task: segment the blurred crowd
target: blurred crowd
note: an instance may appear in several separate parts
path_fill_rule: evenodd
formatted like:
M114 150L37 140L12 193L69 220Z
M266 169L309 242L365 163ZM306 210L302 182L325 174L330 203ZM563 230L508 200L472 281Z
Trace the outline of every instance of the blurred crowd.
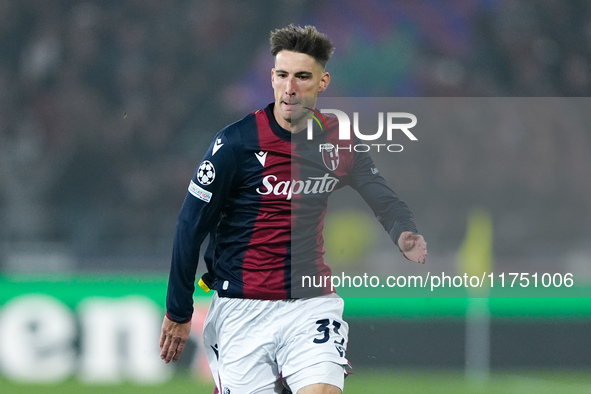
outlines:
M421 97L588 96L591 92L591 3L583 0L504 1L500 0L456 1L266 1L114 0L88 1L0 0L0 245L40 240L65 244L78 255L130 252L158 253L169 250L177 214L188 181L216 130L272 100L269 75L272 62L268 49L268 31L289 23L314 24L335 40L337 50L329 65L333 78L330 93L339 96L402 96ZM591 166L591 137L584 127L546 127L534 119L517 141L506 130L494 135L474 133L462 143L446 143L446 136L434 136L431 144L439 148L421 168L422 181L402 193L406 200L415 201L430 214L443 212L434 228L460 235L465 222L452 216L466 204L466 190L473 190L473 201L485 176L503 192L518 191L524 201L538 201L550 211L554 200L567 197L572 204L561 215L559 231L569 231L570 219L579 219L578 235L591 233L589 218L576 212L590 212L588 170ZM474 164L478 168L463 168L459 157L468 156L475 146L485 149L505 144L514 152L501 158L491 149ZM551 239L554 230L535 223L536 239ZM492 209L503 209L513 201L508 198ZM425 193L439 196L436 202L425 198Z
M1 240L9 243L31 240L66 241L81 252L97 253L134 242L150 247L168 237L185 191L183 186L191 175L224 112L219 105L219 87L239 76L243 65L239 58L261 33L266 37L271 26L253 23L261 10L254 4L207 1L102 0L98 1L0 0L0 184Z

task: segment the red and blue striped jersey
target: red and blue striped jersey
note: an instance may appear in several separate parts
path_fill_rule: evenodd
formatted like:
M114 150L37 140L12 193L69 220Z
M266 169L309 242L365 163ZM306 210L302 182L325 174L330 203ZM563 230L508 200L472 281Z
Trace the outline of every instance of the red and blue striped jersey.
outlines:
M294 134L278 125L273 114L273 103L265 108L250 114L225 128L217 134L190 182L189 189L179 214L174 242L167 298L167 314L172 320L180 322L190 319L193 309L192 304L200 247L208 235L209 243L204 255L210 287L216 290L219 296L271 300L310 297L332 292L330 288L302 288L302 276L323 277L331 274L331 269L324 261L323 230L328 198L333 191L348 185L356 189L372 209L395 243L403 231L417 232L410 210L387 185L376 169L369 154L349 149L336 149L345 142L338 140L337 118L325 117L328 130L315 130L313 138L308 140L306 131Z

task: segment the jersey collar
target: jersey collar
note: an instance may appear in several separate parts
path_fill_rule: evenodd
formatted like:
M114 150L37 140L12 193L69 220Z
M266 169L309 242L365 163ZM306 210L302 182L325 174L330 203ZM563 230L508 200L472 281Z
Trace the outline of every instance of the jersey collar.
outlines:
M269 120L269 125L274 134L281 139L288 142L299 142L306 141L307 134L306 130L302 130L301 132L294 134L280 126L277 122L273 113L275 103L270 103L264 110ZM314 135L318 134L321 131L314 127L313 126L313 131Z

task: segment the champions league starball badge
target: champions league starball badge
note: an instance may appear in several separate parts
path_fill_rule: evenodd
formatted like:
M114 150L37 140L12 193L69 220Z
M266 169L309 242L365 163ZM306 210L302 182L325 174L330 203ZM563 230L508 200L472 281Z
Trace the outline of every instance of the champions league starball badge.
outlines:
M210 161L205 160L201 164L198 169L197 174L197 179L201 184L205 186L210 184L214 181L215 177L215 170L213 165Z

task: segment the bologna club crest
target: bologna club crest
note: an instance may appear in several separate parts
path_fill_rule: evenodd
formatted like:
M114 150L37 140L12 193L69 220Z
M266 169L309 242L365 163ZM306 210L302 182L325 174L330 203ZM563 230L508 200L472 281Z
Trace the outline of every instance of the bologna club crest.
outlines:
M331 143L323 144L321 148L323 161L327 169L331 171L335 171L339 164L339 157L337 149Z

